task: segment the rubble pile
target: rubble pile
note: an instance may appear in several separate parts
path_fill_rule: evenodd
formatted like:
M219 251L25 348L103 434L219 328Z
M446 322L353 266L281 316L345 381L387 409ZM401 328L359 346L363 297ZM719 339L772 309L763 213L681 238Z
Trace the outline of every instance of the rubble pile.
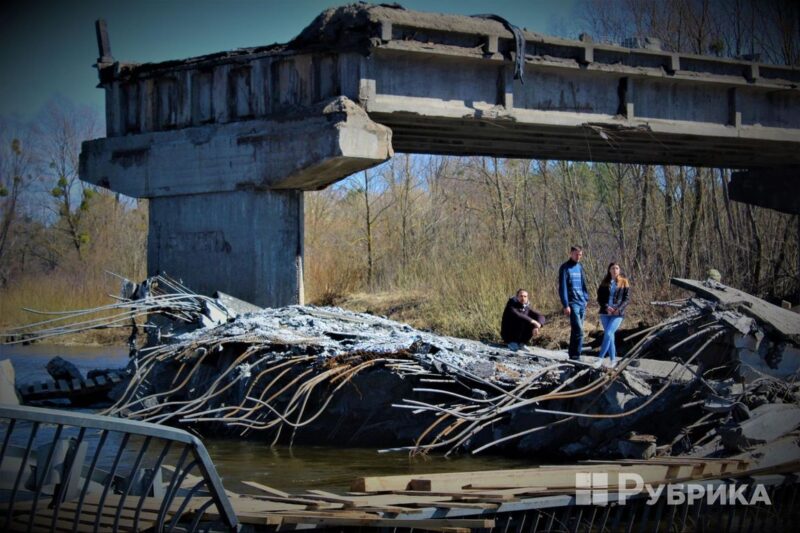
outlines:
M767 416L755 408L781 404L788 410L775 431L783 436L799 426L793 422L800 391L785 375L772 376L759 370L781 359L770 356L778 345L791 359L792 339L728 303L717 302L707 295L669 303L679 308L671 318L637 335L641 337L616 369L594 369L592 356L571 362L563 352L535 348L525 354L474 341L440 336L380 317L331 308L297 306L248 312L220 325L162 337L163 343L139 354L135 374L108 413L148 421L183 425L204 434L240 436L287 444L305 443L379 447L416 454L490 451L553 458L604 457L645 458L660 455L720 456L743 451L759 444L748 436L751 418ZM756 339L764 361L740 360L751 354Z
M570 361L564 352L540 349L512 352L501 346L432 334L388 319L331 307L296 306L259 310L224 295L217 298L196 297L182 287L179 299L168 290L131 300L137 309L159 309L160 316L149 325L150 346L134 350L129 368L130 379L114 389L114 403L105 414L190 428L202 435L246 437L280 445L298 443L377 447L414 454L493 453L519 454L544 459L583 458L644 458L673 455L718 457L741 453L788 437L796 454L800 419L800 384L796 384L798 315L749 296L743 299L731 289L713 282L675 281L696 293L692 297L665 303L678 309L671 318L636 334L638 340L616 368L595 368L593 356ZM181 308L169 310L169 300L180 302Z

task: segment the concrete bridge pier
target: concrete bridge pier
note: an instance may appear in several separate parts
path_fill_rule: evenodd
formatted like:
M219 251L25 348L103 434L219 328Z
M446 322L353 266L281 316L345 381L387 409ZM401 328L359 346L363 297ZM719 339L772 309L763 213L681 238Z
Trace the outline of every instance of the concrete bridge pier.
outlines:
M148 275L164 272L179 278L194 291L209 295L218 290L240 297L261 306L280 306L303 302L303 191L296 189L275 191L235 191L181 196L152 198L149 205L150 223L148 239Z
M289 112L269 120L251 120L105 138L85 142L81 154L81 179L130 196L149 199L148 276L163 272L180 279L193 290L207 295L219 290L261 306L280 306L303 303L303 191L320 189L351 174L382 163L392 156L391 130L371 121L364 110L345 97L338 97L294 114Z

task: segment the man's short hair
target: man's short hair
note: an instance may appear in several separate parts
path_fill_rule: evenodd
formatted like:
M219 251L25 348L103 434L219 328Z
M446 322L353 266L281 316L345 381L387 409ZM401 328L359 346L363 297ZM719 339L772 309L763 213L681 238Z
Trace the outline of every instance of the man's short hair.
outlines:
M570 247L570 252L577 251L582 251L582 247L578 245L574 245Z
M525 292L528 293L528 291L527 290L523 288L519 288L515 293L518 297L521 292Z

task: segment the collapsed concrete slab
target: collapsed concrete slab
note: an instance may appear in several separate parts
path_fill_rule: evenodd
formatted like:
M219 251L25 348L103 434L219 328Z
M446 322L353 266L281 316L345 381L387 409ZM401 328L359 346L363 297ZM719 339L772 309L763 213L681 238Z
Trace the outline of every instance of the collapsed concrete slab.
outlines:
M800 407L792 404L765 404L754 409L750 414L750 418L740 422L731 421L719 429L723 444L728 450L736 452L745 451L773 441L793 431L800 426Z
M799 422L800 388L794 380L763 375L751 381L742 380L732 334L752 331L754 320L708 300L689 298L675 315L636 334L644 337L622 357L616 368L595 368L595 358L567 359L565 352L540 349L513 352L502 346L438 335L383 318L332 308L306 306L260 309L226 298L211 298L195 293L171 279L161 276L136 284L124 280L122 301L113 304L113 317L86 322L86 310L63 314L56 325L50 320L0 336L17 340L21 332L31 340L75 331L69 320L86 329L159 314L147 327L150 344L140 349L134 341L126 379L111 392L114 403L106 413L146 421L187 426L204 435L233 435L291 445L297 443L382 447L418 454L492 451L541 458L650 457L654 454L717 457L770 442L794 431ZM725 365L718 365L720 354L726 354ZM105 318L111 307L97 309ZM231 302L239 311L228 308L223 300Z
M614 453L636 454L637 445L620 444L633 429L650 428L653 414L680 405L699 385L659 368L653 375L643 367L606 371L583 361L569 361L563 352L540 349L524 353L475 341L434 335L388 319L331 308L293 306L249 312L215 328L200 328L174 337L139 354L130 384L117 390L116 404L107 412L139 420L185 425L202 434L239 436L276 442L402 448L418 453L444 453L490 449L515 454L536 454L541 457L594 456L600 450L614 449ZM598 418L570 417L570 413L598 414ZM654 445L641 447L639 455L649 455ZM576 431L586 438L574 446ZM619 416L619 420L602 420L606 415Z
M724 309L731 309L738 312L740 316L732 315L727 319L733 324L743 315L751 317L758 321L762 326L770 329L780 338L800 344L800 314L765 301L736 288L711 280L702 281L676 278L672 278L671 283L676 286L693 292L704 298L717 303ZM744 329L743 333L748 333L749 323L744 323L737 329Z
M702 316L713 321L711 326L727 332L716 361L720 363L734 362L740 376L750 382L769 376L785 379L793 379L800 374L800 314L775 305L737 289L712 280L701 281L673 278L671 284L692 292L700 297L688 300L686 307L698 310ZM692 329L687 329L684 334L691 335L701 333ZM711 360L707 360L707 366L711 366Z

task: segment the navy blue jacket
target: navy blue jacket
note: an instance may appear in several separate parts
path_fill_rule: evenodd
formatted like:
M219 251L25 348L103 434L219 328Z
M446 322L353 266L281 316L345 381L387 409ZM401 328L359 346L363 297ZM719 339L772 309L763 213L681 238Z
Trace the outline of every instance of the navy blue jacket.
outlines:
M565 308L572 304L576 304L581 306L585 306L589 299L589 295L582 266L571 259L561 265L559 269L559 294L562 305Z

